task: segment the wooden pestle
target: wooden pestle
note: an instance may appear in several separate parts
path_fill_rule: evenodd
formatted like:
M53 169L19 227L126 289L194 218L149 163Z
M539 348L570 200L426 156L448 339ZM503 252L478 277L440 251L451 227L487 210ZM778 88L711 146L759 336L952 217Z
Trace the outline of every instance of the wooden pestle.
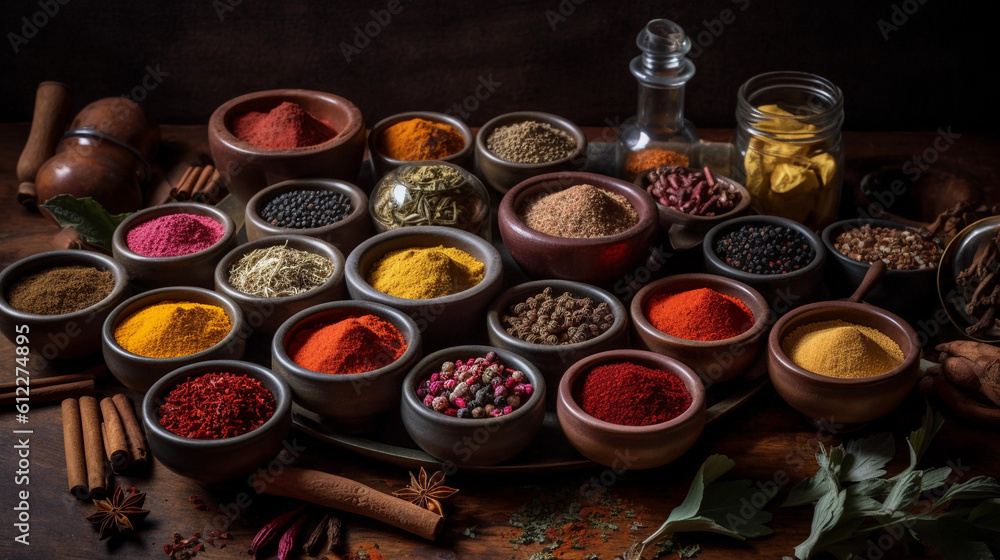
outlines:
M16 172L17 178L20 183L17 194L17 201L27 207L34 207L38 201L34 182L38 171L45 162L54 155L56 146L65 130L69 121L71 104L70 94L66 85L56 81L46 81L39 84L37 89L32 123L28 139L17 163Z

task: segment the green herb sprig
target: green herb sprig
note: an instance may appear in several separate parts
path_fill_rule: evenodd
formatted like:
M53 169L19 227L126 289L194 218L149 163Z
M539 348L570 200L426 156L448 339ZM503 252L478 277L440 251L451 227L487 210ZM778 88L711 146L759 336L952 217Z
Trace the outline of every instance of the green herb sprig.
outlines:
M71 195L58 195L49 199L45 203L38 205L50 213L62 227L73 227L86 242L110 250L114 232L118 225L131 214L125 213L114 215L107 212L100 203L89 197L78 199Z

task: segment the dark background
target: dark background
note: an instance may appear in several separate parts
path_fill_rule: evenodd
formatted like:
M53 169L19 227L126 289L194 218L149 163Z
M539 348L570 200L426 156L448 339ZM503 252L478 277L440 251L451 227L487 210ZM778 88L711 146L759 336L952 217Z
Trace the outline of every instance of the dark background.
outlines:
M37 82L49 79L65 81L75 93L76 109L99 97L127 94L141 84L149 66L166 74L153 91L137 90L144 106L163 123L204 124L216 106L239 94L279 87L317 89L342 95L359 105L369 127L385 116L408 110L445 111L474 93L481 77L500 83L464 120L474 127L503 112L532 109L558 113L582 125L605 126L635 114L636 85L627 65L639 53L634 38L649 19L663 17L675 20L695 39L697 72L687 89L686 115L698 127L733 127L736 91L744 80L760 72L784 69L810 71L830 79L846 92L846 130L930 130L950 126L960 132L993 132L997 121L994 89L997 48L991 18L971 3L938 0L796 1L735 0L635 2L584 0L496 2L439 2L398 0L402 9L384 26L368 25L379 33L347 62L343 50L373 18L370 11L385 11L388 1L352 2L225 0L146 2L111 0L41 0L59 8L56 16L43 16L39 0L4 0L0 9L0 27L6 40L0 47L0 122L29 121ZM25 36L23 17L46 23L14 53L10 33ZM885 37L878 20L892 24L894 14L899 27ZM727 8L736 19L728 25L718 21Z

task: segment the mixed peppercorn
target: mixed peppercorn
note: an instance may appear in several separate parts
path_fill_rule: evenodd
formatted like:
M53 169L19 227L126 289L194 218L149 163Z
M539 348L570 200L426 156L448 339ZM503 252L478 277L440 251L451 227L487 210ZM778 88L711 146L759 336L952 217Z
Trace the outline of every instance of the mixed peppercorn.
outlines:
M439 371L432 374L422 382L417 391L417 396L422 399L425 406L443 414L460 418L478 418L497 417L512 413L526 403L533 392L533 386L523 371L507 368L499 360L495 352L490 351L485 357L471 358L465 361L444 362Z

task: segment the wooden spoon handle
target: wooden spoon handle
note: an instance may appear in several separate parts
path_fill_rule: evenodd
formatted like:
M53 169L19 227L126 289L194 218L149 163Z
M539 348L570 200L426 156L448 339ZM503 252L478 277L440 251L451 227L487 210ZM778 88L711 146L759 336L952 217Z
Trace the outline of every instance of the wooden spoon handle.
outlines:
M857 303L876 285L880 282L887 269L883 260L879 259L875 263L871 264L860 284L848 301Z
M70 94L66 85L56 81L47 81L39 84L36 95L32 124L29 135L16 167L17 178L21 183L18 190L18 201L25 205L33 205L37 203L34 182L39 169L55 153L55 149L69 121L71 104Z

